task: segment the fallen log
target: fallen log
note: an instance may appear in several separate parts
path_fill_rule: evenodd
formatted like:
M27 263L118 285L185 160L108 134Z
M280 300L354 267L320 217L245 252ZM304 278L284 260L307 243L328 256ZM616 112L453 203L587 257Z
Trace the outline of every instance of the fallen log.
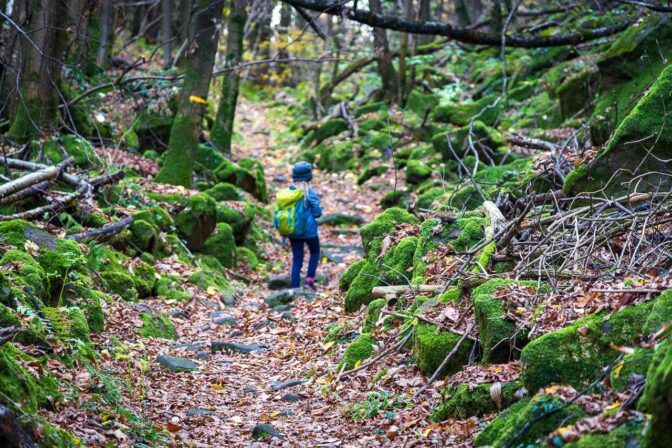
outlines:
M28 174L1 185L0 186L0 198L3 198L19 191L30 187L41 182L57 178L59 174L59 169L55 166L51 166Z
M8 204L12 204L20 201L27 198L38 195L43 194L56 182L52 180L47 180L31 186L19 191L15 193L0 199L0 204L4 205Z
M374 287L372 291L373 297L380 298L394 298L406 293L412 292L413 293L436 292L442 290L442 286L438 285L402 285L398 286L382 286Z
M125 172L122 170L116 171L118 172L103 175L90 179L89 183L91 184L94 189L106 185L110 184L115 183L125 178Z
M124 218L116 223L108 224L98 228L75 234L68 235L64 238L80 242L100 239L114 235L129 227L133 224L133 217L129 216Z

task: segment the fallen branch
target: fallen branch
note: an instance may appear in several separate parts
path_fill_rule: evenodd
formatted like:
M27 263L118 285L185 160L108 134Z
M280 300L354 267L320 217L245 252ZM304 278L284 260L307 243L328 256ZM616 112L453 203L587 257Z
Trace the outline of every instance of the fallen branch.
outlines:
M543 140L519 135L515 134L511 134L506 137L508 142L518 146L524 147L530 149L542 150L547 151L554 152L558 152L561 148L560 146L550 142Z
M51 180L46 180L48 181L41 182L35 185L28 187L13 194L0 199L0 204L4 205L9 204L13 204L30 197L40 195L45 193L55 182Z
M1 185L0 186L0 198L4 198L19 191L30 187L41 182L57 178L59 174L59 169L55 166L51 166L28 174Z
M443 286L437 285L400 285L398 286L379 286L373 288L372 293L373 297L391 299L410 292L416 293L431 292L436 292L441 290Z
M469 323L463 335L450 352L446 356L442 362L432 375L426 384L422 387L414 394L413 399L416 399L429 387L444 368L447 364L455 355L462 344L467 338L469 334L475 326L473 323Z
M89 181L93 188L98 188L102 186L110 184L115 183L125 178L125 173L122 169L114 173L102 175L94 178Z
M129 227L133 224L133 217L129 216L124 218L118 222L102 226L102 227L75 234L68 235L64 238L80 242L100 239L114 235Z

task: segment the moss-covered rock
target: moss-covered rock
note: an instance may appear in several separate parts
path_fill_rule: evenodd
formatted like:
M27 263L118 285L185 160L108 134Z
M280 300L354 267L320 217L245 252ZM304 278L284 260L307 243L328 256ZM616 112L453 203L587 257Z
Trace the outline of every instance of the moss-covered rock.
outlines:
M394 207L406 209L410 203L410 193L406 190L390 190L382 197L380 201L380 205L385 209Z
M426 113L430 113L439 103L439 98L435 95L422 93L417 90L413 90L408 96L406 102L406 108L416 113L419 117L424 117Z
M344 301L344 308L346 312L356 312L364 305L368 304L372 299L371 293L373 288L381 284L380 277L381 273L380 269L375 263L368 260L362 260L363 264L357 268L358 272L350 284L347 290Z
M556 92L559 98L562 115L564 119L568 119L586 108L586 104L590 104L597 90L598 75L595 70L586 69L567 79L557 88Z
M330 119L325 122L319 127L315 131L312 137L313 144L318 144L326 139L337 135L343 132L348 129L348 122L341 118L333 118L335 119Z
M175 218L175 225L179 233L186 241L187 247L191 250L200 250L214 230L217 222L217 205L214 199L206 194L189 195L186 208L179 213Z
M229 160L224 160L215 171L214 174L216 178L219 182L226 182L236 186L249 193L254 195L258 188L257 183L257 178L255 174L235 163ZM263 188L260 185L259 188Z
M535 446L537 441L541 441L549 434L561 426L571 425L586 414L578 405L574 404L560 408L565 403L559 398L547 395L538 395L529 400L522 400L514 404L492 421L489 426L474 439L474 446L488 446L501 447L505 446L520 447ZM537 420L536 418L554 408L560 409L546 417ZM529 422L533 422L524 433L519 434L522 428L529 424Z
M158 229L162 231L171 231L174 227L174 223L173 219L165 209L159 206L154 206L133 214L134 222L142 220L154 225Z
M391 208L386 210L382 213L373 221L360 229L360 233L366 256L370 259L377 257L380 252L383 238L393 232L399 224L419 224L419 220L414 216L404 210L397 208Z
M431 415L431 420L437 422L452 418L459 420L465 420L473 416L480 416L498 411L497 403L494 402L491 395L491 388L495 385L487 384L482 384L474 385L463 383L456 386L450 386L441 392L442 397L442 401L436 406ZM523 385L518 382L501 383L500 404L502 408L507 408L517 400L516 393Z
M406 182L409 184L416 185L420 184L431 177L432 171L430 167L424 163L418 160L409 160L406 165Z
M590 433L582 435L580 439L575 442L571 442L562 446L569 448L596 448L609 447L652 446L646 444L645 438L643 434L644 421L635 419L624 424L612 430L605 434L601 433Z
M42 149L44 155L50 160L52 164L57 164L63 161L67 157L72 157L74 165L81 168L90 168L98 166L102 164L102 162L89 141L74 135L67 135L47 140L44 144ZM31 151L36 158L40 150L38 146L36 151Z
M202 167L207 170L214 170L226 159L222 153L222 152L211 146L203 144L199 144L197 148L195 158L195 162Z
M202 250L204 254L210 255L218 259L224 268L234 268L236 265L236 250L235 241L232 228L228 223L220 223L216 225L216 233L208 238L205 243Z
M651 414L651 419L647 433L645 447L668 447L672 442L672 429L669 424L672 418L672 344L666 339L657 349L647 374L644 392L640 401L640 407Z
M76 307L62 307L58 308L52 307L46 307L41 310L47 320L48 320L58 336L62 340L71 340L75 339L85 344L91 344L90 331L86 317L80 308Z
M3 395L3 401L7 405L13 408L15 403L21 406L22 411L32 414L35 414L38 408L50 406L50 400L56 400L57 397L48 395L52 392L53 388L46 389L36 377L35 377L19 363L20 360L35 360L24 353L11 343L5 343L0 348L0 389Z
M490 363L504 363L514 358L518 350L522 348L527 342L526 329L519 330L514 323L506 319L506 299L497 297L497 291L513 284L526 287L532 292L537 292L537 281L518 281L502 279L492 279L474 289L472 293L472 300L479 331L480 340L483 353L483 360Z
M636 347L633 353L627 354L623 357L622 361L617 364L610 372L610 381L611 385L615 390L623 392L627 390L629 382L633 376L645 377L654 355L654 350Z
M446 357L454 348L462 336L449 332L437 332L437 328L433 325L417 324L414 336L414 349L415 361L418 367L425 375L430 376L437 370ZM473 342L466 338L455 354L439 373L440 377L457 371L468 362L469 356L473 346Z
M469 125L460 128L454 131L441 132L432 137L432 143L436 151L442 155L446 162L455 160L450 147L459 157L463 157L470 148L470 141L468 137L471 131L472 136L471 141L482 160L492 159L498 161L507 151L506 141L500 133L479 120L474 122L473 127Z
M205 268L191 274L188 279L188 282L198 286L207 291L211 288L215 288L216 291L222 294L227 294L232 293L234 289L226 278L222 274L211 268L205 266Z
M123 299L129 301L137 300L138 296L138 292L136 288L134 278L127 273L119 270L109 270L102 273L103 284L108 292L119 295Z
M217 201L238 201L242 200L243 196L243 192L239 188L232 184L225 182L220 182L211 188L204 191Z
M375 341L370 334L364 333L350 343L345 352L341 365L345 363L345 370L351 370L358 364L369 358L373 355Z
M130 228L131 236L130 241L134 248L140 251L145 252L143 251L155 252L157 246L160 246L160 240L159 233L155 226L149 222L144 220L134 220L134 221Z
M362 325L362 333L369 333L373 332L376 328L376 324L380 316L382 308L387 304L386 299L377 299L370 302L367 306L367 310L366 314L365 319Z
M243 158L238 161L239 166L251 173L255 179L255 183L254 190L250 192L254 197L263 203L269 203L268 191L265 179L265 172L262 163L258 160L250 158Z
M156 273L153 265L143 262L139 262L133 266L134 282L136 288L138 292L139 297L144 298L152 295L157 281Z
M433 119L440 122L451 123L460 126L464 126L468 124L471 119L479 115L477 119L490 126L494 125L498 121L503 110L502 101L498 99L497 95L491 95L483 97L479 100L469 103L441 105L434 108L431 115Z
M140 336L147 338L158 338L172 340L176 340L178 336L177 332L172 322L168 316L145 313L141 313L141 318L143 322L143 325L140 329Z
M672 289L669 289L661 294L654 302L649 316L647 317L644 329L645 334L651 334L655 333L665 325L670 322L670 316L672 316Z
M368 167L361 173L357 180L357 185L363 185L365 182L374 177L379 176L385 173L389 170L389 167L384 165L377 165L379 166Z
M156 295L169 300L186 301L191 299L192 295L184 289L182 279L176 275L162 275L156 284Z
M14 285L23 286L29 286L37 297L48 298L50 291L50 282L43 268L27 253L17 250L8 250L0 259L0 265L6 268L11 268L9 275Z
M138 147L146 149L150 148L162 153L167 149L169 141L172 126L174 118L172 114L165 114L157 112L145 110L136 116L131 130L137 137L138 143Z
M527 390L534 391L551 384L566 384L576 387L581 387L595 380L602 369L613 361L618 353L609 345L626 346L634 344L644 335L644 326L652 306L651 301L625 308L609 316L602 314L591 315L565 327L542 336L528 344L521 353L521 364L523 368L523 377Z
M349 266L347 270L340 276L338 285L341 292L346 292L354 280L367 263L367 259L360 259L355 262Z

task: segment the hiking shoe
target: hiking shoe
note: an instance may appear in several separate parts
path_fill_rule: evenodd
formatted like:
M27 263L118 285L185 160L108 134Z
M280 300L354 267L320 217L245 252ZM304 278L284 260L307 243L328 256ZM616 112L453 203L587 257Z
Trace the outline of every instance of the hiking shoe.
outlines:
M309 289L313 291L316 291L316 287L314 283L314 279L310 277L306 277L304 283L304 288Z

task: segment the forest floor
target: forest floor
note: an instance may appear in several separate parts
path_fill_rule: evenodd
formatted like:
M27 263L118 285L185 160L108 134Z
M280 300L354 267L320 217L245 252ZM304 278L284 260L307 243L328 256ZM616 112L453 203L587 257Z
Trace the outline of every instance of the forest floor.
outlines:
M158 428L167 428L175 436L175 445L205 447L265 445L269 442L254 442L252 428L261 423L271 424L282 438L269 441L275 446L441 446L474 431L475 424L429 424L427 418L438 396L439 381L422 398L411 406L410 396L427 381L414 366L406 364L407 355L398 353L379 363L354 375L338 378L337 366L346 344L324 344L325 326L330 323L360 322L364 314L345 315L337 288L339 276L348 265L360 257L361 241L356 227L321 227L320 235L323 252L318 274L326 278L314 297L299 297L284 312L272 311L264 299L272 295L267 282L269 275L290 273L291 252L278 241L263 244L270 272L241 272L251 282L242 288L235 304L226 304L219 294L194 287L192 301L179 302L155 298L136 304L120 301L107 305L108 330L94 342L103 346L117 339L125 343L126 353L104 354L99 369L127 378L132 387L123 400L128 408L144 415ZM290 176L294 149L279 141L284 127L281 116L271 114L262 104L243 100L239 107L238 132L242 138L233 150L240 157L254 157L264 163L271 198L276 189L287 185ZM320 195L325 215L336 213L358 214L368 223L381 211L378 205L382 193L358 185L353 173L328 174L315 171L313 186ZM136 329L142 325L140 312L170 313L180 338L174 342L158 339L140 339ZM102 427L78 407L66 407L48 418L94 443ZM171 372L157 365L155 359L161 353L189 359L201 365L196 372ZM261 346L262 350L245 354L222 351L211 354L211 343L216 341ZM157 274L177 274L186 279L193 271L185 273L185 265L167 258L156 263ZM355 409L365 420L353 422L346 409ZM84 370L73 380L78 384L92 380ZM369 392L375 392L384 402L366 403ZM120 446L130 446L122 431L117 431ZM277 390L278 382L297 383ZM389 173L387 181L394 183L394 173ZM376 381L370 380L387 365ZM271 232L270 223L260 223ZM344 343L356 335L345 335Z

